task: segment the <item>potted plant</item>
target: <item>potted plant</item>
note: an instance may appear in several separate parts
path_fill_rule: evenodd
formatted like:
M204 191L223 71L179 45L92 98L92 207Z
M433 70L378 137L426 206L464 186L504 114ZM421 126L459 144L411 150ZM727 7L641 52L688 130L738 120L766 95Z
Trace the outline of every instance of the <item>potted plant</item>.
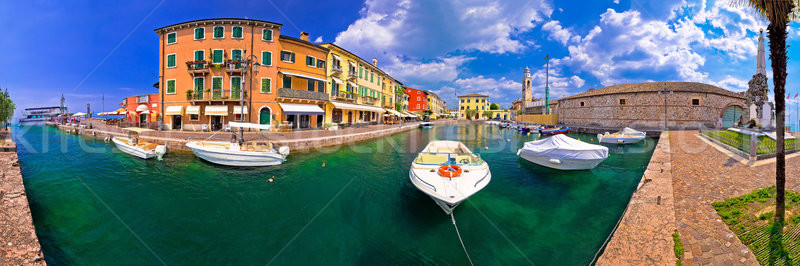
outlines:
M338 130L338 124L330 123L325 123L323 127L327 129L328 130Z
M190 89L186 90L186 98L187 100L191 100L192 98L192 91L193 90Z

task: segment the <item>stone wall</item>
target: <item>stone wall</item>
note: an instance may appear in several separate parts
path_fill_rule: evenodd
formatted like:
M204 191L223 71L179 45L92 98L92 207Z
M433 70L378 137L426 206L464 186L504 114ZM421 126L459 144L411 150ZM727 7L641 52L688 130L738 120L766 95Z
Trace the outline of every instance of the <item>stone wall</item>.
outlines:
M663 128L664 124L665 102L664 95L657 92L635 92L633 93L622 93L564 99L560 101L558 111L559 123L566 125L617 128L626 126L636 128ZM715 127L722 115L725 108L732 105L744 106L744 99L711 93L693 92L676 92L666 95L667 124L670 129L680 129L684 128L693 129L702 124L706 127ZM699 105L692 105L692 99L699 99ZM620 99L625 99L625 106L619 103Z

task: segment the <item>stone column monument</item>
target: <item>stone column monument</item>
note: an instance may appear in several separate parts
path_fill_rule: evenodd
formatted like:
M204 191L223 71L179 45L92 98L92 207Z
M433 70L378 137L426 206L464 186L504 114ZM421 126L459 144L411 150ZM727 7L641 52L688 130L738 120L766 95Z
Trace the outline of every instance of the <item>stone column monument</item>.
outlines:
M768 95L769 91L768 80L766 74L765 49L764 42L763 29L759 35L758 42L757 65L757 72L748 83L749 87L746 93L746 100L744 112L740 118L739 125L747 127L756 126L771 128L772 122L772 103L769 102Z

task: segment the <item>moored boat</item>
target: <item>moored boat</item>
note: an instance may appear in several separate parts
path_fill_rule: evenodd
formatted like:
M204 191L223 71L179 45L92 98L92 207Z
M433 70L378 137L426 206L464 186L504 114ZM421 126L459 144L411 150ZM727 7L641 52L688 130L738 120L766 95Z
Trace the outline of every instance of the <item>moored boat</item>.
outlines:
M646 137L646 133L626 127L622 130L611 134L609 132L605 132L605 134L597 134L598 141L602 143L619 144L629 144L636 143L642 140Z
M289 148L285 146L275 150L271 142L251 143L245 142L242 135L237 142L213 141L191 141L185 145L190 148L195 155L206 161L217 164L231 166L265 166L278 165L283 163L290 152ZM230 128L240 128L263 129L268 130L270 126L247 123L241 123L229 122Z
M570 132L570 128L568 127L561 127L559 128L550 128L540 129L539 132L540 134L545 135L553 135L569 133Z
M433 123L432 122L424 121L425 122L421 122L419 126L421 128L431 128L433 127Z
M150 159L156 157L160 160L167 151L166 145L158 145L158 144L145 141L139 139L138 136L133 136L125 137L117 136L112 138L112 140L118 149L128 154L138 157L142 159Z
M547 167L562 170L581 170L592 169L608 157L608 148L600 145L591 144L580 141L564 135L556 135L545 139L526 142L523 147L516 153L520 157L534 163Z
M428 195L449 215L464 200L484 188L491 181L491 173L487 163L474 154L462 143L455 141L431 141L422 151L412 163L409 173L409 178L416 188Z

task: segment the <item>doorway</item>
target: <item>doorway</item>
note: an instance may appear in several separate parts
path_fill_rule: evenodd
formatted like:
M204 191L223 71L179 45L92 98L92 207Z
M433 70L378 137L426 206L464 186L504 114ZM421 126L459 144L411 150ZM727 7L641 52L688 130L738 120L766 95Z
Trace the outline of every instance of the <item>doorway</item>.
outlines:
M262 107L260 110L259 115L259 124L268 125L270 125L271 118L271 114L270 109L266 107Z
M148 113L142 113L140 114L139 115L139 123L140 127L144 125L146 125L147 121L147 117Z
M221 129L222 127L222 117L220 116L210 116L210 123L211 123L210 127L212 131L216 131Z
M173 130L180 130L182 125L182 117L179 115L173 115L172 118L172 124L171 126Z

